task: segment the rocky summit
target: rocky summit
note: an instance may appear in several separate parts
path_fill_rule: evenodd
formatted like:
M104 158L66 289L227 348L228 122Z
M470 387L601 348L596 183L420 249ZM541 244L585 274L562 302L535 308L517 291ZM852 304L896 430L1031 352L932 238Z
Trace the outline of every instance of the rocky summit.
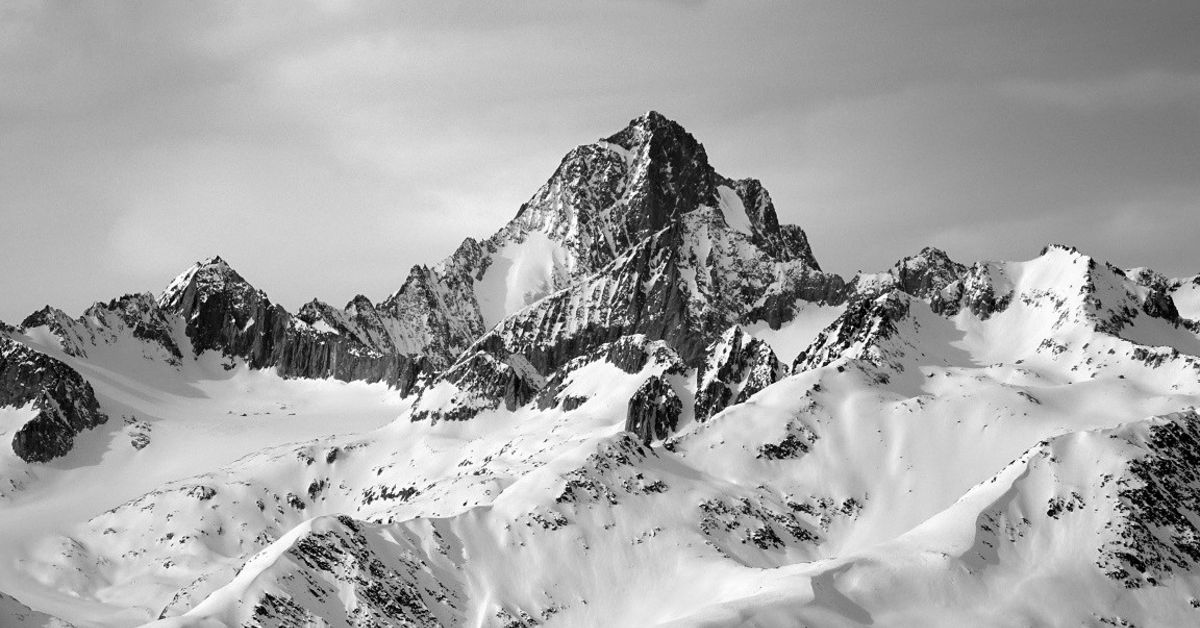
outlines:
M1200 279L1116 267L1067 245L1051 244L1026 261L958 261L931 245L878 272L845 277L823 271L802 226L782 224L762 182L718 174L701 142L672 119L650 111L612 134L569 151L547 180L490 238L468 238L442 261L395 271L395 292L375 300L359 294L342 308L314 299L291 313L218 256L197 262L156 293L126 294L73 315L48 306L0 333L0 625L31 626L727 626L1168 626L1200 623Z

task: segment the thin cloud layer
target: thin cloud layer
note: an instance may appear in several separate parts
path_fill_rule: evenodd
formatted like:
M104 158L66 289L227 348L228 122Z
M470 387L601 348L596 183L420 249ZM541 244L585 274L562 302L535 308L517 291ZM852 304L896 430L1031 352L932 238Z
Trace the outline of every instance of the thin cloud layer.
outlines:
M524 3L512 5L373 3L8 3L0 9L0 213L2 320L15 320L46 302L74 311L118 293L157 289L195 259L218 253L290 308L314 296L340 303L359 292L378 298L398 288L412 263L435 263L464 237L486 235L507 220L573 146L612 132L643 110L657 109L679 120L703 141L720 172L763 179L785 220L804 225L824 266L843 273L881 268L929 243L961 259L1029 257L1047 241L1066 241L1120 265L1149 265L1175 275L1200 273L1200 258L1191 250L1200 193L1200 57L1194 3L1073 3L1015 9L990 3L924 3L902 7L872 3Z

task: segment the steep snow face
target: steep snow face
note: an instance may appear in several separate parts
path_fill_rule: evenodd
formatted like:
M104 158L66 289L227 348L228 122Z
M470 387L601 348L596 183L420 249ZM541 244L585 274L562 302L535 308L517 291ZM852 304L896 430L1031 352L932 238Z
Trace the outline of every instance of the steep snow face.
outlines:
M722 185L717 188L719 199L719 208L727 224L735 230L747 235L752 235L753 227L742 200L734 190L727 186Z
M576 261L567 249L539 230L526 234L522 242L506 242L494 253L490 264L476 282L474 288L485 327L492 327L501 320L531 304L568 283L574 275Z

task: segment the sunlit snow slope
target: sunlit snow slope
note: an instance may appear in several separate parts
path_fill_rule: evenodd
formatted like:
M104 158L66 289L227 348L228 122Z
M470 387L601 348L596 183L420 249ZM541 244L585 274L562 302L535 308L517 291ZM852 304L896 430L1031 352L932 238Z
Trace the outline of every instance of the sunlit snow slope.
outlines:
M575 149L511 222L486 241L468 240L441 264L413 269L398 292L376 304L361 296L340 311L316 301L294 315L277 306L218 258L199 263L159 295L128 296L74 318L49 308L0 334L0 626L172 626L1172 626L1200 624L1200 339L1195 279L1169 279L1147 269L1122 270L1067 246L1051 245L1029 261L960 263L929 247L883 271L846 279L821 271L800 227L779 225L769 196L755 180L716 175L698 141L653 111L611 137Z

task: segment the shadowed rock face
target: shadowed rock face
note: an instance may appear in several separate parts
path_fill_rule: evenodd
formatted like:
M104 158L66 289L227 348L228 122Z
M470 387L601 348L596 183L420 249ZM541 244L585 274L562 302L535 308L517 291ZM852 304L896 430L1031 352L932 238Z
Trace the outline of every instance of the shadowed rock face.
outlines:
M93 347L118 342L122 337L131 336L135 339L160 348L164 359L174 365L178 365L183 355L172 334L172 317L159 307L152 295L144 293L126 295L112 300L107 303L95 303L77 318L72 318L63 311L47 306L25 318L18 332L40 327L44 327L59 340L63 352L73 357L86 358Z
M22 407L31 403L36 412L35 417L17 430L11 445L16 455L27 462L45 462L70 452L76 434L107 422L108 417L101 412L92 388L76 371L60 361L24 346L6 337L0 337L0 406Z
M176 365L190 353L176 342L182 327L195 356L210 350L245 361L252 369L274 368L283 376L386 382L404 395L441 386L459 391L453 407L414 412L414 417L466 418L486 408L516 408L538 397L544 382L571 362L607 346L619 353L623 337L638 336L639 342L660 341L685 365L702 366L707 348L729 326L766 318L775 327L791 318L797 300L841 302L847 289L839 276L821 272L804 232L797 226L780 225L770 195L757 179L728 179L712 169L703 145L677 123L651 111L608 138L570 150L549 179L506 226L484 241L468 239L440 265L413 267L400 290L378 304L358 295L342 310L314 300L293 315L269 299L219 257L199 262L180 276L159 296L132 295L93 308L77 320L49 308L30 317L25 327L48 327L69 355L84 358L92 346L130 336L162 347L166 361ZM535 255L554 256L541 288L517 312L506 298L499 323L491 301L486 324L481 303L500 276L528 242ZM549 393L541 403L578 404Z
M629 400L627 419L625 429L637 435L647 445L654 440L666 438L676 429L682 409L682 402L668 381L661 377L653 376L644 383Z
M1178 283L1173 284L1170 280L1160 273L1149 269L1141 268L1128 274L1110 265L1110 269L1132 280L1136 283L1148 289L1143 305L1143 309L1148 315L1180 323L1184 322L1171 294L1174 288L1178 287ZM1195 285L1200 285L1200 276L1192 280Z
M744 402L756 393L787 375L789 367L781 363L768 344L744 333L737 327L732 327L708 348L705 366L697 371L697 390L695 404L696 421L704 421L731 405Z
M702 145L681 126L652 111L606 139L573 150L502 234L538 230L570 251L583 271L571 284L503 320L476 342L472 350L484 350L500 358L519 353L546 377L572 359L623 336L637 334L667 342L688 365L700 365L706 346L730 325L765 318L777 325L791 318L797 299L839 302L845 285L838 276L821 273L801 228L780 225L769 195L756 179L730 180L713 171Z
M626 248L640 239L661 229L677 219L680 215L693 211L702 204L711 204L715 202L718 177L709 164L704 147L680 125L656 112L652 111L632 121L625 129L609 137L607 141L634 153L639 162L628 182L629 190L626 194L628 209L623 212L624 230L629 239L620 248Z
M964 265L956 263L942 250L932 247L925 247L917 255L904 258L895 264L894 271L900 289L914 296L926 298L949 285L960 278L967 269Z
M757 179L727 179L712 169L703 146L678 124L652 111L607 138L570 151L550 178L501 231L481 244L469 240L437 271L447 277L453 269L466 269L476 278L485 276L497 251L510 255L532 236L554 248L557 257L544 297L501 319L439 376L423 378L416 387L460 390L463 382L492 382L494 365L520 361L550 384L536 395L539 407L574 407L582 400L561 398L560 390L575 361L605 348L619 353L624 337L661 342L685 365L696 367L705 364L707 346L731 326L765 319L776 327L792 318L798 300L840 303L847 293L841 277L821 272L804 233L799 227L780 225L770 196ZM470 384L472 399L495 387ZM471 407L499 407L501 399L489 404L467 403ZM639 428L658 435L660 427ZM492 356L491 362L479 359L480 352ZM539 377L523 377L521 381L536 382ZM463 372L480 370L468 379ZM607 356L616 365L621 357Z
M211 350L246 359L251 368L277 368L281 375L290 377L323 378L331 377L344 381L385 382L407 393L422 365L421 360L397 354L385 336L374 347L353 334L342 324L328 326L325 331L314 326L326 314L319 302L309 303L298 318L270 301L263 292L254 288L220 258L199 263L175 281L158 299L162 308L184 320L195 353ZM352 303L363 319L369 320L374 311L362 297Z

